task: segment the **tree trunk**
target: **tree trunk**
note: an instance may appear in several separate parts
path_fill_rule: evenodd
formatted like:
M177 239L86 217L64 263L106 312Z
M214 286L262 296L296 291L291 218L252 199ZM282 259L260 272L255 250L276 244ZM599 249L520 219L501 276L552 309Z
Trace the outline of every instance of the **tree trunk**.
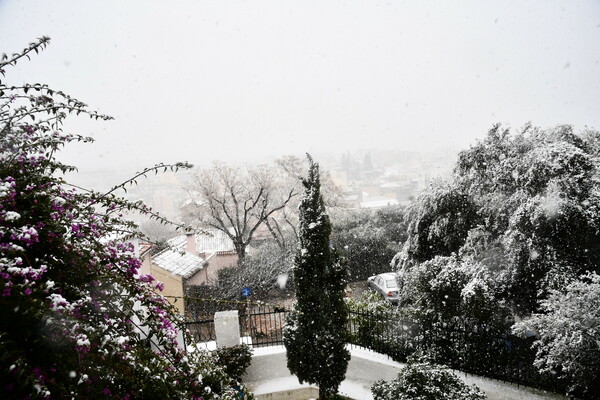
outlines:
M242 266L246 255L245 251L246 247L246 244L240 243L234 243L235 249L238 257L237 264L238 268Z
M328 391L324 388L319 387L319 400L328 400L333 398L335 393L333 393Z

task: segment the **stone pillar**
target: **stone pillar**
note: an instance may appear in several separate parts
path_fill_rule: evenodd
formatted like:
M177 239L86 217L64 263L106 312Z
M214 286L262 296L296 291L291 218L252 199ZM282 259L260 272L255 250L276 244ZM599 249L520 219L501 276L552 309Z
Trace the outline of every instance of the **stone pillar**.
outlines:
M237 309L232 311L216 312L214 318L217 347L228 347L240 345L240 337L239 318Z

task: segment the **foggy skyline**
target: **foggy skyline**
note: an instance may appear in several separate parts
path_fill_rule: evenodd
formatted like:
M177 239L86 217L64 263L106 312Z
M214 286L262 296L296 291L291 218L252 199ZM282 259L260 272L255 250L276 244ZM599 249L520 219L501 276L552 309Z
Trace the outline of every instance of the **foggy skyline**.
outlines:
M227 1L84 1L0 0L0 52L15 53L43 34L53 39L44 52L7 70L5 81L13 84L41 82L72 95L116 120L107 122L68 118L65 131L95 137L95 144L67 146L60 158L84 171L102 167L136 170L160 162L187 161L202 166L217 158L228 162L252 162L269 157L308 152L341 152L372 148L417 151L442 148L463 149L481 139L494 123L501 122L518 129L527 122L545 128L562 123L573 124L576 131L600 127L600 1L505 2L457 1L329 1L259 1L253 2Z

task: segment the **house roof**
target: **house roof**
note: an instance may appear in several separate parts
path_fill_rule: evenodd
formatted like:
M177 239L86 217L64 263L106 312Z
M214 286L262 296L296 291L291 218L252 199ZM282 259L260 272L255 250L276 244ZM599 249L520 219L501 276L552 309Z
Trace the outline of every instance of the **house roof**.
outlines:
M152 259L153 263L164 270L187 279L203 268L205 262L202 257L184 252L170 249L167 249L155 255Z
M230 238L223 232L216 229L203 229L210 234L198 233L195 235L196 243L196 251L199 253L231 252L235 251L234 245ZM186 235L181 235L169 240L169 245L175 249L185 250L187 241Z
M153 243L141 242L139 244L139 257L143 257L144 256L153 248Z
M397 200L383 197L373 197L368 200L361 202L360 203L360 207L363 208L381 208L392 205L396 205L399 204Z

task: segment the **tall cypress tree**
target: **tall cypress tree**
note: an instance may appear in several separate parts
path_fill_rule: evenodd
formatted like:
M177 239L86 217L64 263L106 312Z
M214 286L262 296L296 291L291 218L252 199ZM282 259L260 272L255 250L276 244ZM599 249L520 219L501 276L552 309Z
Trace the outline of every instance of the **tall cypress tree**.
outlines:
M340 384L344 379L350 355L345 348L347 313L343 298L347 274L345 266L338 254L330 245L331 224L325 209L321 194L318 165L307 155L309 163L308 176L302 180L305 191L299 210L299 249L295 259L294 275L297 301L294 310L288 318L284 338L287 354L289 370L298 377L299 381L318 385L320 400L330 398L336 394Z

